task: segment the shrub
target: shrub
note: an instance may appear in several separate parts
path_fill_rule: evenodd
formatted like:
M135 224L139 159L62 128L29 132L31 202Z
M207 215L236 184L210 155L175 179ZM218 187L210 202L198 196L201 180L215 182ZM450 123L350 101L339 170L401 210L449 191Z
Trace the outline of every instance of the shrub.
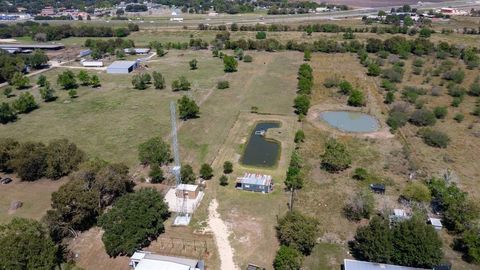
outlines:
M480 96L480 84L479 82L475 82L470 86L469 93L471 95L476 96Z
M419 126L428 126L433 125L436 123L436 119L434 113L426 109L419 109L414 112L411 116L409 120L412 124Z
M408 183L403 192L402 195L405 199L412 201L422 202L429 203L431 200L431 193L429 189L425 184L418 182L410 182L412 183Z
M434 147L442 148L446 148L448 145L450 141L450 139L447 134L444 133L440 131L428 129L429 128L424 128L420 130L419 129L418 134L423 140L427 145Z
M463 70L459 69L460 70L451 70L447 71L443 74L442 78L446 80L456 82L454 83L460 84L462 83L465 77L465 74Z
M348 105L358 107L365 106L366 103L363 92L359 90L353 90L350 95L348 99Z
M204 163L206 164L202 164L202 165L199 172L201 178L207 180L211 179L213 176L213 171L212 167L208 164Z
M459 113L455 115L453 119L459 123L463 121L464 119L464 115Z
M431 90L431 95L434 96L441 96L443 91L442 92L442 88L439 86L433 86Z
M395 100L395 96L394 92L390 91L388 92L387 93L385 97L384 103L389 104L393 103Z
M57 83L63 87L63 89L68 90L79 87L78 86L75 78L75 74L72 71L68 70L67 70L62 73L58 75L57 82Z
M12 105L15 110L19 113L28 113L38 108L38 106L32 94L28 92L27 92L20 94L19 98L14 101Z
M194 100L189 98L185 95L181 97L181 99L177 101L179 110L179 113L180 119L186 120L190 119L197 118L200 111L198 106Z
M352 177L353 179L360 180L366 180L369 176L368 172L365 168L359 167L354 170L354 175Z
M374 199L373 194L367 190L363 190L355 194L355 196L350 199L343 209L345 215L347 219L354 221L358 221L364 218L368 219L372 213L374 209Z
M454 97L452 100L451 106L452 105L454 107L459 107L459 105L463 102L463 98L461 97Z
M6 124L6 123L15 121L17 119L17 115L14 109L9 103L3 102L0 105L0 123L2 124Z
M219 178L219 182L221 186L225 186L228 185L228 177L225 175L223 175Z
M300 115L305 115L307 114L310 107L310 98L306 95L300 95L296 97L294 101L294 106L296 110L296 113Z
M149 177L151 178L151 182L154 183L159 183L163 182L164 178L163 170L161 168L158 164L152 164L150 167Z
M194 184L196 179L196 176L191 165L187 164L182 166L181 167L181 172L180 170L181 179L182 183L187 184Z
M347 149L345 145L341 143L334 139L329 139L325 144L325 153L321 156L322 160L321 163L322 168L332 173L341 171L347 169L351 165L352 161L351 156Z
M165 79L161 73L156 71L155 70L152 74L152 75L154 82L154 87L157 89L164 89L166 85L165 83Z
M227 72L236 72L237 70L238 63L236 59L232 56L225 55L223 58L224 66L224 71Z
M266 39L266 34L267 36L266 32L262 31L260 31L256 33L256 39Z
M381 87L385 89L386 91L393 92L397 91L397 87L396 87L395 83L392 82L388 80L382 80L381 85Z
M229 174L233 172L233 163L229 161L225 161L223 165L223 171L225 174Z
M178 79L173 81L172 84L172 91L186 91L190 90L191 86L191 83L187 80L185 76L180 76Z
M301 269L302 265L302 256L300 252L294 248L288 246L282 245L279 250L278 250L273 263L273 266L275 270L286 270Z
M158 137L153 137L142 143L138 146L139 160L142 164L148 164L153 165L155 164L160 165L167 164L172 158L171 156L170 145L161 139L163 138L156 136Z
M344 80L340 82L338 86L340 89L341 93L345 95L349 95L352 91L353 90L353 86L347 81Z
M452 85L454 86L448 87L448 94L453 97L462 97L466 94L466 90L462 87L457 85Z
M297 130L295 134L294 142L297 143L303 142L305 139L305 134L303 130Z
M445 107L437 106L439 107L435 107L433 111L435 116L437 119L441 119L445 118L448 112L447 108Z
M229 88L229 82L224 80L220 81L217 84L217 89L225 89Z
M306 216L300 213L295 211L289 212L283 217L278 221L277 232L277 236L281 244L284 245L289 246L296 249L305 255L309 255L315 245L318 232L318 222L314 218Z
M375 63L371 63L368 65L368 69L367 74L369 76L373 76L375 77L380 75L381 71L381 69L379 65Z
M328 88L337 87L340 83L339 79L335 76L336 77L330 77L326 79L325 78L324 85L324 86Z
M243 57L243 61L247 63L249 63L253 62L253 57L250 55L246 55Z

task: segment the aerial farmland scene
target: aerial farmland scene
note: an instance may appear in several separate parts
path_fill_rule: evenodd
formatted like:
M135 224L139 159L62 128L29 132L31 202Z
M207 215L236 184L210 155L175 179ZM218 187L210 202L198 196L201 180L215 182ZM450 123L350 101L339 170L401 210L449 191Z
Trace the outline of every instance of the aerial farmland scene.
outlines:
M397 0L214 0L95 1L91 0L0 0L0 270L329 270L480 270L480 0L429 1Z

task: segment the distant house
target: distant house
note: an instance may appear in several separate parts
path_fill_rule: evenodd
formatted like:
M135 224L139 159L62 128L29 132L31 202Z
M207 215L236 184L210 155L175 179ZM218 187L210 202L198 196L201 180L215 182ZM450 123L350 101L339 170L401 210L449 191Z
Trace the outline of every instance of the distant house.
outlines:
M442 222L441 224L441 219L435 218L429 218L427 222L433 226L435 230L440 231L443 227Z
M426 270L428 269L420 268L414 268L410 267L402 266L387 264L371 262L353 260L349 259L344 259L344 270Z
M127 74L131 72L138 67L138 62L136 61L116 61L111 64L111 65L107 67L107 73L112 74Z
M203 260L199 260L180 257L166 256L155 254L150 252L142 251L137 251L131 256L129 266L130 264L131 269L138 270L158 270L162 269L169 270L205 270L205 264Z
M176 189L176 193L177 197L181 198L185 196L186 197L189 199L196 199L199 194L200 190L199 186L198 185L184 184L179 184Z
M241 177L237 178L236 188L239 189L250 191L258 192L267 193L271 192L273 189L272 177L269 175L255 174L249 173L245 173L243 177Z
M171 20L169 21L178 22L183 22L184 19L180 17L173 17L169 19Z
M104 64L103 61L81 61L82 66L87 67L103 67Z
M48 6L44 8L43 8L40 13L41 16L52 16L56 15L56 13L53 7L49 6Z
M150 52L150 48L125 48L124 51L125 53L132 54L148 54Z

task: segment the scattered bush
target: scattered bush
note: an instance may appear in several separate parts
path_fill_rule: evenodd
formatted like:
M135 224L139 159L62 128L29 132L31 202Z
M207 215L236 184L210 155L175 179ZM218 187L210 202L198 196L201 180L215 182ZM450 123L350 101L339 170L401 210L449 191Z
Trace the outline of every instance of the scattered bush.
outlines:
M277 232L277 236L281 244L291 247L296 249L305 255L309 255L315 245L318 232L317 228L319 223L313 218L304 215L298 212L294 211L290 211L283 217L278 221Z
M332 173L341 171L347 169L351 165L352 161L351 156L347 149L345 145L338 141L334 139L329 139L325 144L325 152L321 157L322 159L321 164L322 168Z
M358 107L365 106L366 103L363 92L359 90L353 90L350 95L348 99L348 105Z
M427 145L434 147L442 148L446 148L448 145L450 141L450 139L447 134L444 133L440 131L428 129L429 128L423 128L418 131L418 134L423 140Z
M38 108L38 106L32 94L28 92L27 92L20 94L19 98L14 101L12 105L15 110L19 113L28 113Z
M219 178L219 182L221 186L225 186L228 185L228 177L225 175L223 175Z
M357 193L352 197L343 209L346 218L352 221L358 221L364 218L368 219L373 212L374 208L374 199L373 194L367 190L363 190Z
M435 124L436 123L436 119L434 113L426 109L420 109L415 111L414 111L409 120L412 124L419 126L430 126Z
M305 138L305 134L303 130L297 130L295 134L294 142L297 143L299 143L304 142Z
M246 55L243 57L243 61L246 63L250 63L253 62L253 57L250 55Z
M217 89L225 89L229 88L229 82L224 80L220 81L217 84Z
M181 119L186 120L190 119L197 118L200 111L198 106L194 100L189 98L188 97L184 95L177 103L178 103L179 111L179 115Z
M453 119L457 122L460 123L464 120L464 115L460 113L459 113L455 115Z
M207 180L211 179L213 176L213 171L212 167L208 164L204 163L206 164L202 164L202 165L199 172L201 178Z
M279 250L278 250L273 263L273 266L275 270L286 270L301 269L302 265L302 255L299 251L294 248L288 246L282 245Z
M225 174L229 174L233 172L233 163L229 161L225 161L223 165L223 171Z
M153 165L155 164L160 165L167 164L172 158L170 149L170 145L164 141L161 137L157 136L158 137L153 137L142 143L138 146L139 160L142 164L148 164Z
M448 112L447 108L445 107L437 106L439 107L435 107L433 111L436 118L439 119L444 119L446 116Z
M155 163L156 164L152 164L150 167L149 177L151 178L151 182L154 183L159 183L163 182L164 178L164 176L163 171L159 165Z
M346 95L350 95L353 90L353 87L348 81L344 80L340 82L338 86L342 94Z
M408 183L403 192L402 195L404 198L410 201L414 201L421 202L429 203L431 200L431 193L429 189L425 184L418 182L410 182L412 183Z
M190 90L191 86L191 83L187 80L185 76L180 76L178 79L173 81L172 84L172 91L186 91Z
M334 76L335 77L330 77L326 79L325 78L324 85L324 86L328 88L337 87L340 83L340 79L339 81L338 77Z

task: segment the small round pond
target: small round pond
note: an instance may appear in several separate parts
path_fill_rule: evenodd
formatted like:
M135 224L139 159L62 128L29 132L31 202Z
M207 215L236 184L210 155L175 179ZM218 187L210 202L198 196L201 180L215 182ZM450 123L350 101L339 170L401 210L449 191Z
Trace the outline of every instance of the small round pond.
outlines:
M359 112L345 111L325 111L320 113L320 119L326 122L331 126L336 128L342 131L348 132L363 133L373 132L377 131L380 127L378 120L374 117L368 114L363 113Z

